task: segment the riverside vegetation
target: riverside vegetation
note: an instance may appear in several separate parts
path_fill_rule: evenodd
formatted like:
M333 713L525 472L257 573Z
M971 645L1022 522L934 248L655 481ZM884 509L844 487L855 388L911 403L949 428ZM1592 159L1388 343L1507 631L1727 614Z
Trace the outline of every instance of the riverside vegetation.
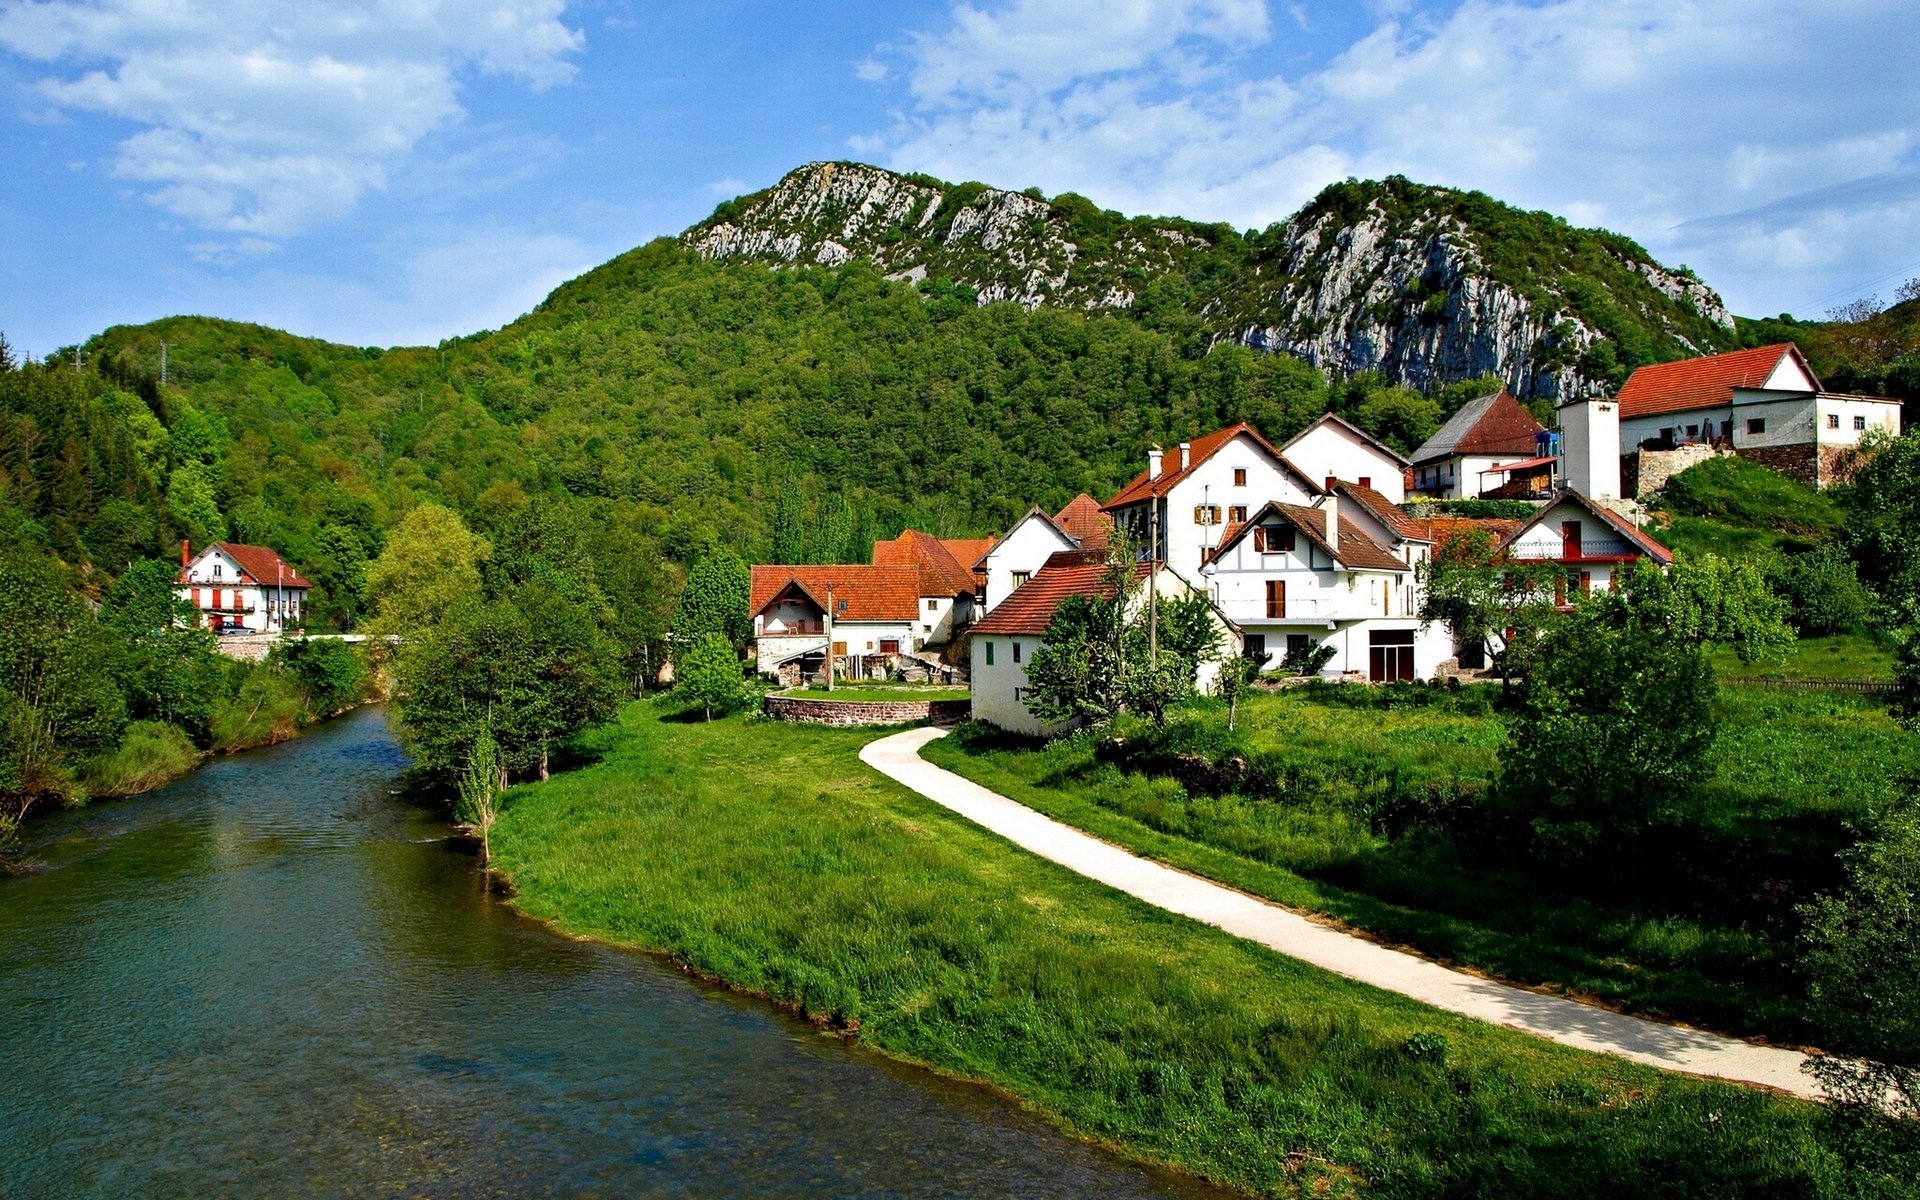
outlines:
M870 1047L1007 1090L1079 1135L1253 1191L1278 1194L1362 1193L1389 1197L1658 1195L1907 1196L1920 1167L1915 1148L1837 1110L1583 1054L1356 985L1128 899L1007 845L862 767L856 753L874 732L794 727L742 717L687 721L659 701L627 706L616 724L588 736L595 764L513 792L492 838L496 865L514 884L517 906L572 933L668 953L699 974L763 996Z

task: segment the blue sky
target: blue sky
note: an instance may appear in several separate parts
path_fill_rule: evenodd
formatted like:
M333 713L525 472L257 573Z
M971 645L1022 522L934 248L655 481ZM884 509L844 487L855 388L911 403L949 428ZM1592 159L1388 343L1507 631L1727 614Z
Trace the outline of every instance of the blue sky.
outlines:
M187 312L250 320L358 345L423 344L511 321L566 277L703 217L721 197L767 185L806 160L847 157L1016 188L1077 191L1108 207L1264 227L1337 178L1391 174L1462 187L1632 235L1665 262L1690 264L1741 313L1813 315L1920 274L1920 9L1909 0L1465 2L1265 3L1260 0L846 0L833 4L528 0L197 0L0 0L0 244L0 333L37 355L116 324Z

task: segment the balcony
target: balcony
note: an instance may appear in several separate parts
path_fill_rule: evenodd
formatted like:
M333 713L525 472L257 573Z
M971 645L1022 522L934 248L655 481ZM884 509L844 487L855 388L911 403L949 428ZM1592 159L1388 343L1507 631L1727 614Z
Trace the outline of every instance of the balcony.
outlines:
M1511 550L1512 558L1528 561L1551 561L1573 563L1587 561L1614 561L1644 557L1646 552L1642 547L1622 537L1602 537L1586 536L1576 540L1557 538L1516 544Z
M801 620L783 623L769 623L760 636L765 637L781 637L822 636L825 632L823 620Z
M1283 606L1274 606L1261 599L1222 602L1221 608L1231 620L1240 625L1280 622L1320 623L1384 617L1410 617L1418 615L1418 600L1414 589L1402 587L1383 604L1379 599L1371 599L1366 591L1287 599Z

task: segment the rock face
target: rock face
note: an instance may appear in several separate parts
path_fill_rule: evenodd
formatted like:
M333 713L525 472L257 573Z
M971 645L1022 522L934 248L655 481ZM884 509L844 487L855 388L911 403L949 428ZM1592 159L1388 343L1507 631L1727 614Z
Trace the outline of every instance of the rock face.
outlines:
M769 190L731 202L683 236L683 243L707 259L746 258L831 267L862 259L892 278L931 288L943 284L971 290L978 300L1150 313L1171 303L1197 316L1210 339L1295 354L1338 377L1366 370L1421 390L1462 379L1496 374L1520 397L1582 398L1611 391L1629 365L1729 348L1734 324L1717 294L1689 274L1664 268L1628 239L1598 231L1575 230L1548 214L1520 212L1483 196L1392 180L1334 185L1291 219L1255 235L1174 219L1123 218L1070 195L1055 198L902 175L864 164L814 163L794 171Z

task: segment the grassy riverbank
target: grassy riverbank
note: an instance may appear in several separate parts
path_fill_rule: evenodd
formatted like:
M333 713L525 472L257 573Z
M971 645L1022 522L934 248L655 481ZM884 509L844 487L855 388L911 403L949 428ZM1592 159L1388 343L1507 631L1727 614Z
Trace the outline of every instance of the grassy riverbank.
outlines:
M1203 702L1175 714L1167 732L1133 731L1144 750L1125 762L1105 761L1092 738L1066 739L1041 748L973 727L928 748L926 757L1028 805L1131 849L1301 910L1320 913L1434 957L1646 1013L1788 1042L1821 1044L1795 970L1796 904L1831 879L1834 852L1852 842L1847 822L1884 797L1904 773L1920 770L1920 752L1871 697L1726 688L1720 696L1716 773L1684 825L1662 831L1627 874L1544 878L1513 858L1478 808L1495 776L1504 728L1484 696L1438 692L1298 691L1255 698L1243 707L1238 734L1225 734L1223 709ZM1215 759L1235 753L1252 760L1281 787L1281 795L1203 794L1175 779L1181 758Z
M573 933L670 953L703 974L785 1005L879 1050L1003 1088L1085 1137L1256 1191L1284 1194L1360 1188L1376 1196L1895 1195L1920 1164L1873 1160L1819 1107L1577 1053L1378 993L1134 902L1015 849L869 771L855 757L872 733L739 720L677 723L635 704L598 737L599 763L514 792L492 844L523 910Z

